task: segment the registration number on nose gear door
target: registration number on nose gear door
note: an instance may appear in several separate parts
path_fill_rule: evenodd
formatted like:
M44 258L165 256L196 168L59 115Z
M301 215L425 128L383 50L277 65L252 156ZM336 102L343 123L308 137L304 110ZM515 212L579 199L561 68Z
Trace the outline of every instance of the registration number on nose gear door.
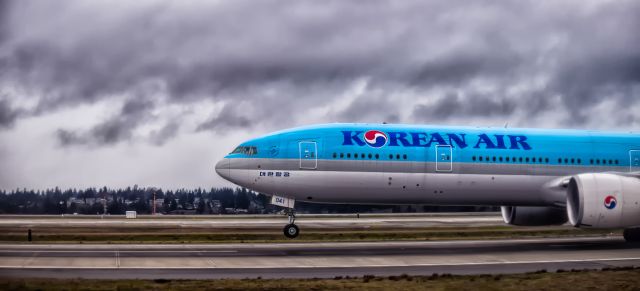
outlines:
M295 200L293 199L279 196L273 195L271 199L271 204L283 207L292 208L294 207Z

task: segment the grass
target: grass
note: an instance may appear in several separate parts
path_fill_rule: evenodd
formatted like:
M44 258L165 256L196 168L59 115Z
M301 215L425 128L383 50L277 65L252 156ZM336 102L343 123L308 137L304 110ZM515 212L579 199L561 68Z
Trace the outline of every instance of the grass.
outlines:
M560 270L554 273L549 273L542 271L532 273L508 275L472 275L456 276L444 274L436 274L429 276L413 276L405 275L385 277L378 277L370 275L354 278L344 277L337 277L333 279L258 279L182 280L98 280L76 279L22 279L10 278L0 279L0 290L187 290L191 291L200 290L363 290L402 290L406 291L415 290L638 290L640 286L640 268L621 268L600 271L588 270L576 270L564 271Z
M601 236L611 234L611 230L578 229L570 227L532 227L488 226L486 227L437 227L418 229L406 229L396 230L371 228L366 230L358 229L302 229L300 236L294 240L286 239L281 232L276 230L246 229L233 230L229 229L193 228L168 228L110 227L90 228L74 227L70 228L48 227L33 228L33 243L167 243L235 243L284 242L362 241L409 240L417 241L434 240L504 239L513 238L573 237L578 236ZM26 242L26 228L9 228L0 228L0 243Z
M276 216L281 220L282 225L271 223L265 225L240 223L231 225L219 224L178 223L177 222L140 224L147 220L133 220L131 224L120 216L119 220L123 223L105 223L100 219L92 220L84 217L84 223L63 224L55 222L30 224L29 219L40 216L0 216L0 219L13 217L16 221L0 225L0 243L27 243L27 230L32 229L33 243L227 243L296 242L375 241L398 240L410 241L443 240L497 239L591 236L611 235L611 230L577 229L569 226L517 227L492 223L469 227L463 224L430 224L423 227L416 223L404 225L399 223L361 224L342 224L342 227L336 228L320 223L307 225L301 224L301 235L294 240L285 238L281 231L284 221L282 216ZM204 219L200 216L155 216L152 220L170 218L182 220ZM228 215L219 217L236 218L242 216ZM57 216L43 216L42 218L53 218ZM324 214L317 217L329 217ZM71 215L71 220L77 218ZM449 214L437 214L441 216ZM377 214L366 214L372 216Z

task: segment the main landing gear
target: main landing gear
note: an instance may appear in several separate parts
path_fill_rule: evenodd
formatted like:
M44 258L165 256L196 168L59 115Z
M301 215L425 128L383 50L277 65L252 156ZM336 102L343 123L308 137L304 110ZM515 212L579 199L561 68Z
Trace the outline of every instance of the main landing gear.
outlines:
M640 242L640 228L627 228L629 229L625 229L623 233L623 236L626 241L630 243L636 243Z
M291 209L288 214L289 223L284 227L283 232L285 236L292 239L297 237L299 234L299 227L294 224L295 220L295 213L293 209Z

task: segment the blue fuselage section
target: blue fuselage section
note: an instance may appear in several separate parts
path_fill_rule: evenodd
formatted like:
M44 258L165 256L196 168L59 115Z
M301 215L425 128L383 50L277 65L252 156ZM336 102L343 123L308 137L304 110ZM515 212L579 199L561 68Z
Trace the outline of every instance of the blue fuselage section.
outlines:
M626 167L633 171L633 150L640 150L640 135L633 133L569 130L555 130L503 128L448 127L435 126L371 124L329 124L294 129L278 132L245 142L241 146L254 146L257 151L250 156L240 152L228 155L227 158L301 159L300 142L315 142L315 158L319 160L366 160L420 162L436 162L443 156L437 154L436 148L441 148L446 153L451 147L451 156L445 157L456 163L497 163L594 167ZM379 134L372 139L368 139L364 136L371 131Z

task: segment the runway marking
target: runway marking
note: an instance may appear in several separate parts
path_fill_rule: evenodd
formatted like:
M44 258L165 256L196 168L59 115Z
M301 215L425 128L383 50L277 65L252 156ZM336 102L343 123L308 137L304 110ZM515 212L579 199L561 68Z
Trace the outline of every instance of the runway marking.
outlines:
M609 241L623 241L622 236L612 236L577 237L561 238L542 238L520 239L478 240L442 241L393 241L371 242L302 242L280 243L256 243L234 244L218 244L214 245L198 244L194 244L189 247L206 249L215 248L209 252L238 252L235 250L216 250L214 249L225 248L251 249L255 247L268 248L275 248L279 249L283 247L294 249L295 248L303 248L311 246L320 248L329 247L356 247L379 246L396 246L400 247L415 246L423 246L444 245L448 246L455 245L499 245L515 243L543 243L547 244L556 243L572 243ZM11 252L16 250L27 251L31 249L38 250L47 250L47 248L73 248L72 252L83 251L78 249L96 248L95 252L100 252L99 248L121 248L130 248L126 251L138 251L157 252L161 252L164 250L149 250L149 248L176 248L170 251L180 251L180 244L161 244L137 245L133 244L113 245L104 244L84 245L61 245L49 244L35 245L13 244L0 245L0 252ZM51 250L63 252L66 250Z
M197 251L200 256L201 257L205 258L206 262L211 266L215 268L216 267L217 267L216 263L210 258L205 255L201 250L199 250ZM194 248L193 246L189 246L189 248Z
M565 263L592 262L609 262L632 261L636 260L640 261L640 257L632 258L613 258L591 259L557 260L522 261L488 262L449 263L435 264L407 264L401 265L383 264L361 265L350 265L330 266L326 265L306 266L301 265L295 266L257 266L235 267L148 267L125 267L121 268L107 267L85 267L63 266L13 266L9 265L5 266L0 266L0 269L81 269L159 269L174 270L183 269L187 270L194 269L259 269L288 268L304 269L323 268L363 268L386 267L421 267L444 266L471 266L476 265L523 264Z
M32 256L28 259L30 260L25 261L23 265L23 267L24 267L31 264L35 260L36 256L40 253L37 251L32 254Z
M119 268L120 268L120 263L119 252L117 249L115 253L116 255L116 267Z
M212 259L208 258L205 260L214 268L218 268L218 267L214 261Z

